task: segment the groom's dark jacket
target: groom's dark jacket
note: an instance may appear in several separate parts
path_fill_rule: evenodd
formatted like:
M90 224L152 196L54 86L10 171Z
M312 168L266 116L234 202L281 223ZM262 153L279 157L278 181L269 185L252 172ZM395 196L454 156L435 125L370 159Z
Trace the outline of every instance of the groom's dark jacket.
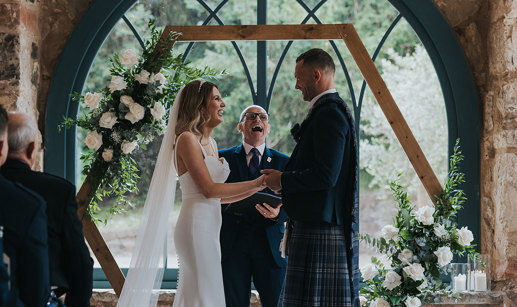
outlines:
M357 148L354 124L350 111L337 93L329 93L324 95L317 100L301 125L297 125L293 128L292 132L297 144L281 177L283 206L291 220L318 223L324 222L334 225L344 225L347 249L353 250L355 256L349 258L348 267L353 276L354 291L357 295L358 285L358 243L357 239L358 227L358 181Z
M285 229L284 222L288 219L285 211L282 207L276 221L271 221L264 219L264 221L259 221L263 226L266 234L272 256L276 264L280 267L285 267L287 262L286 258L282 258L279 250L280 242L283 236ZM229 164L231 172L226 182L239 182L254 179L249 175L245 149L243 144L219 151L220 156L225 158ZM221 232L221 238L222 257L234 247L235 238L240 227L238 221L238 217L224 212L227 205L223 205L222 212L223 220ZM269 149L266 145L260 164L259 169L272 169L283 170L289 158L288 156L273 149ZM274 194L270 189L265 189L263 192Z

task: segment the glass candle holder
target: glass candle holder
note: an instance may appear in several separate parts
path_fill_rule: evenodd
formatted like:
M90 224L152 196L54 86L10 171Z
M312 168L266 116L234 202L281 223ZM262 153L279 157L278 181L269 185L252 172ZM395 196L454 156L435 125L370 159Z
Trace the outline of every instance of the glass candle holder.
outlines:
M451 270L450 274L451 280L451 285L452 291L457 292L462 292L467 291L467 279L469 271L468 270L468 264L466 263L451 263Z
M490 291L490 279L490 255L486 254L482 254L478 255L468 255L468 268L467 287L469 291L474 291L479 292L486 291Z

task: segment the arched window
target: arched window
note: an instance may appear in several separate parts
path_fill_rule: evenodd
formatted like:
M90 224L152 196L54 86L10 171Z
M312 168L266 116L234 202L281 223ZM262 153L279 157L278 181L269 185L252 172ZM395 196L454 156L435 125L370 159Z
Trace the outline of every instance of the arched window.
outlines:
M59 133L56 128L64 116L77 117L78 105L70 100L69 93L98 89L107 83L107 58L128 48L141 49L141 36L145 36L147 19L157 19L160 27L169 24L193 25L200 24L245 24L354 23L358 32L435 171L442 182L447 166L447 158L456 139L460 138L465 159L461 167L468 181L462 186L468 196L467 209L460 213L459 224L470 226L478 243L480 238L479 163L480 123L476 96L471 76L460 47L448 25L432 1L391 0L374 4L346 1L306 0L286 3L280 0L248 2L231 2L224 0L215 4L207 1L146 1L121 0L94 2L76 28L63 52L52 82L47 106L45 170L80 184L80 166L77 158L81 149L81 133L73 129ZM382 186L400 170L407 170L407 181L418 196L419 185L405 156L343 43L330 41L266 42L177 43L174 49L195 65L207 65L230 72L218 82L228 105L225 111L226 122L213 132L221 148L235 145L241 140L236 128L237 117L243 107L253 103L264 106L271 115L272 132L268 138L268 145L290 154L294 144L287 133L292 124L303 119L307 111L299 92L294 89L294 59L299 53L312 47L327 49L336 61L336 87L353 111L360 137L361 189L361 232L374 233L391 220L384 210L394 203L390 198L378 199L388 191ZM138 208L125 216L114 218L102 232L120 266L127 267L132 243L132 228L138 226ZM173 247L169 246L169 258L164 287L175 287L176 267ZM143 183L151 176L154 163L141 164ZM143 203L146 186L140 195L133 196L135 204ZM153 147L143 154L153 160ZM102 271L96 270L96 279L101 280ZM368 253L364 252L360 261L366 261ZM95 287L109 286L106 282Z

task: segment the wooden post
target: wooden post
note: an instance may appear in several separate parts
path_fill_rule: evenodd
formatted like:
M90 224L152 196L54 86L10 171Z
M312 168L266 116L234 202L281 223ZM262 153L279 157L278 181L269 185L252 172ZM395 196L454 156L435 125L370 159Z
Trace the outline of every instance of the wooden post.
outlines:
M435 202L436 198L441 194L442 188L436 176L414 136L382 78L359 37L355 29L352 25L344 25L337 28L339 33L343 39L380 106L416 172L423 185L432 201Z
M117 296L119 297L121 293L125 278L97 227L88 214L86 214L86 210L91 202L91 191L95 192L99 186L100 181L89 174L86 178L77 195L76 200L78 204L78 214L83 226L83 232L88 243L100 265L103 271L107 277Z

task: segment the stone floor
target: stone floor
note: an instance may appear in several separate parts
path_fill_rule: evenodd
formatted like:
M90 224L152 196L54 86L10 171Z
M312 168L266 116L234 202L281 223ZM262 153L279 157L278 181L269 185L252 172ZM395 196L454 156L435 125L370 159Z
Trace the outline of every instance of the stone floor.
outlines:
M425 307L472 307L476 306L497 307L513 307L517 306L517 301L515 301L504 292L498 291L497 292L479 293L466 293L462 295L461 299L457 300L453 298L442 297L440 303L432 304L424 304ZM91 302L91 307L116 307L117 298L115 294L112 290L94 290ZM175 291L173 290L163 290L159 297L158 307L171 307L173 302ZM251 307L259 307L261 306L257 291L253 291L250 304Z
M116 307L117 298L113 290L94 290L91 301L91 307ZM163 290L160 295L157 307L171 307L174 299L175 290ZM261 307L260 301L258 297L258 293L256 291L252 291L250 303L250 307Z

